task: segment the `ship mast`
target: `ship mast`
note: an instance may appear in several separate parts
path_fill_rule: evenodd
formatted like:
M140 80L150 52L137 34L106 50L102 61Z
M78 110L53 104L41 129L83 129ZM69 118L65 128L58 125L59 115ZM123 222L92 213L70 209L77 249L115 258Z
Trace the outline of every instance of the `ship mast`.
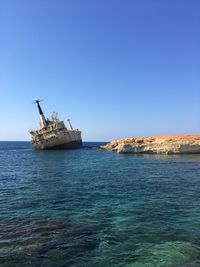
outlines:
M70 119L67 120L69 124L71 130L73 130L73 129Z
M39 111L40 117L40 127L42 128L46 127L47 124L46 119L39 103L41 100L37 99L36 99L34 103L36 103Z

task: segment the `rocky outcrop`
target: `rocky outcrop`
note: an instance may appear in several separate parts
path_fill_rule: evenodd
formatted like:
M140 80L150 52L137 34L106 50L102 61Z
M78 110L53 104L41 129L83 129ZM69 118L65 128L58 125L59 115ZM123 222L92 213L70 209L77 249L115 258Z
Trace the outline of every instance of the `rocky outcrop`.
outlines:
M117 140L105 145L100 147L102 149L116 151L119 153L137 153L160 154L185 154L200 153L200 135L176 135L174 136L154 136L146 137L132 138Z

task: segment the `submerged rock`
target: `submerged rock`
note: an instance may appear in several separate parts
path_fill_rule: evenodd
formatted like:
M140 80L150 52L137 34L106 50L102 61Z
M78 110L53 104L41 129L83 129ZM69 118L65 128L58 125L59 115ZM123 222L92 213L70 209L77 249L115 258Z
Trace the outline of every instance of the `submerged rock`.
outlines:
M191 266L195 267L200 266L195 264L199 264L200 248L197 246L188 242L181 242L175 241L177 242L168 242L152 246L150 245L149 244L135 251L136 254L138 259L133 263L132 264L128 264L127 267L175 267Z
M116 151L119 153L137 153L160 154L185 154L200 153L200 135L177 135L173 136L155 136L135 138L131 138L118 140L112 142L106 145L99 147L102 149Z

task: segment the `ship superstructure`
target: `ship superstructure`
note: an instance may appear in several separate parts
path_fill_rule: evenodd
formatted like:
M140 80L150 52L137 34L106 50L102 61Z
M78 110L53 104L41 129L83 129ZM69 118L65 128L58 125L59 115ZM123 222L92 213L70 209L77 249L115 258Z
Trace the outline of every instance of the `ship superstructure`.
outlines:
M77 130L74 130L70 121L69 119L68 121L69 125L69 129L65 126L64 122L59 120L56 113L53 113L50 119L46 119L40 105L40 100L36 99L34 103L36 103L39 111L40 119L40 126L39 128L35 130L31 130L30 133L31 134L33 147L37 149L65 149L78 148L82 147L82 144L81 131Z

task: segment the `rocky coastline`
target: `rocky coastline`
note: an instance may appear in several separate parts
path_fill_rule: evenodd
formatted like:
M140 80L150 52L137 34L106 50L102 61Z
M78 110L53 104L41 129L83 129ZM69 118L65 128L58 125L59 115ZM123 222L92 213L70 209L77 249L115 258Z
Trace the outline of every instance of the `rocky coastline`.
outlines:
M130 138L113 141L105 145L100 147L100 149L115 151L118 153L131 153L162 154L195 154L200 153L200 134L196 134L194 135L184 135L162 136L150 136L144 137Z

